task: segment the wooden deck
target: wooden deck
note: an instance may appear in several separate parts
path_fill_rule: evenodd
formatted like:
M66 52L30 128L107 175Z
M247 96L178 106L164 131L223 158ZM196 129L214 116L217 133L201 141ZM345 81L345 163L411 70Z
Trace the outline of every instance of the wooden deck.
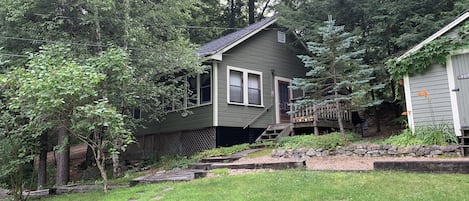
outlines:
M338 112L337 108L335 104L328 104L320 106L313 105L299 106L295 107L292 103L292 110L291 121L294 125L294 128L309 128L307 127L316 128L339 128L338 119ZM353 125L351 119L351 111L348 110L348 106L342 103L341 108L343 108L342 113L343 124L345 129L352 129Z

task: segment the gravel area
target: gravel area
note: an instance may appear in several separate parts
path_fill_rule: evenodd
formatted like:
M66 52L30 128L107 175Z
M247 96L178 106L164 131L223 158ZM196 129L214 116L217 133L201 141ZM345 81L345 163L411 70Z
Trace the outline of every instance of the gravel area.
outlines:
M239 164L252 163L257 162L257 163L280 162L297 161L306 160L307 169L310 170L333 171L368 171L373 170L373 163L376 161L463 161L469 161L469 158L440 158L418 157L359 157L337 156L318 157L307 159L278 158L274 158L269 156L261 156L263 157L249 158L242 158L232 163Z

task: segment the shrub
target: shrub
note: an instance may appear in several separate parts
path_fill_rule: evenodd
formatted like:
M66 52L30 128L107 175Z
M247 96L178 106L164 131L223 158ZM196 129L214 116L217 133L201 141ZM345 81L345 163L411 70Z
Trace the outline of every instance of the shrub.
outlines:
M332 149L338 146L343 146L350 142L356 141L360 139L359 135L352 133L346 133L347 142L345 142L342 135L338 132L334 132L329 134L317 136L318 135L307 135L287 137L281 138L278 145L279 147L288 149L303 148L315 148Z
M416 128L414 133L408 128L404 130L400 135L392 136L385 140L385 143L388 144L399 146L425 145L444 145L453 144L457 143L457 139L454 133L452 128L450 128L448 124L438 124L440 125Z

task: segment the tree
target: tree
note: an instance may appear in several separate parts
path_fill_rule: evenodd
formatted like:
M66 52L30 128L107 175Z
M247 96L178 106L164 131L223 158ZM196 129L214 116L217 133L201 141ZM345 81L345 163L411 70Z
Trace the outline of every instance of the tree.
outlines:
M325 26L319 28L318 33L321 37L321 41L317 42L307 42L308 49L312 55L303 55L299 56L308 70L306 74L306 78L295 78L293 81L293 88L303 90L306 95L304 100L297 103L299 105L312 103L318 105L331 104L335 104L340 131L343 135L345 140L345 132L343 122L343 103L354 103L354 99L366 95L369 89L366 85L375 77L371 77L372 69L361 63L361 56L364 51L354 51L353 46L356 38L349 33L344 31L344 26L336 26L334 21L331 16L328 21L325 22Z
M168 0L158 1L151 0L125 1L78 0L73 3L55 0L51 1L20 0L16 1L0 0L0 25L2 29L0 36L0 47L4 47L0 54L8 55L10 62L4 67L11 69L15 66L30 68L32 60L24 53L43 51L40 47L44 45L69 44L67 61L73 60L73 65L84 66L90 66L82 61L97 57L107 50L113 47L122 47L127 55L126 67L133 66L134 73L130 79L132 84L124 83L118 83L120 87L105 88L116 92L93 88L97 97L107 97L110 104L124 115L126 128L133 130L145 122L128 118L131 108L138 105L143 113L152 114L145 118L146 121L159 121L164 118L166 112L162 100L178 99L182 94L174 92L184 89L184 81L180 74L202 73L201 60L195 53L195 45L188 40L187 24L192 20L191 10L195 10L195 0L186 0L172 1ZM67 142L68 126L43 131L51 135L56 133L61 135L59 145ZM114 74L111 68L106 68L111 71L95 72L109 79L109 84L117 84L116 80L112 81ZM67 157L59 157L61 166L65 169L57 173L68 173ZM123 90L130 98L124 100L120 97L112 97ZM57 175L62 183L66 183L67 175ZM67 156L67 146L60 145L63 154ZM50 123L44 119L45 124L52 124L57 121L52 117ZM67 98L63 101L71 105L75 104L74 99L69 103ZM63 64L57 63L58 67Z
M95 157L97 166L103 179L103 189L105 193L107 193L108 185L108 180L105 166L107 157L105 152L109 152L113 158L119 156L120 151L124 151L127 145L133 142L133 135L125 128L124 115L120 114L109 103L107 99L103 99L95 102L96 103L77 107L72 118L72 135L88 145L92 149L94 157ZM92 137L88 134L92 132Z
M0 184L3 180L11 188L11 192L15 200L25 200L28 198L23 196L23 191L26 184L26 180L32 176L31 168L32 170L31 162L34 158L35 150L38 145L36 139L38 136L28 131L28 127L26 125L26 118L20 114L6 109L7 105L0 101ZM0 87L4 91L4 87Z
M26 69L22 67L16 68L9 72L9 78L8 82L14 83L15 88L7 93L11 109L25 115L28 120L28 125L38 137L48 130L52 130L58 133L59 143L59 154L58 159L56 185L62 185L68 183L69 171L68 167L69 145L69 136L71 115L76 107L87 103L93 100L97 93L97 84L106 77L90 66L82 65L70 58L70 49L62 46L53 46L42 49L39 53L31 55Z

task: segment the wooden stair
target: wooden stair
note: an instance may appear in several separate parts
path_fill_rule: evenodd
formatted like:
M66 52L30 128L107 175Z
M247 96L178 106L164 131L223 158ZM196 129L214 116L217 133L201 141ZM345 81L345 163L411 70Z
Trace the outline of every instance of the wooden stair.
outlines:
M461 127L462 134L460 137L459 135L460 141L461 152L462 156L466 156L469 155L468 151L469 153L469 127L465 126Z
M278 141L281 137L288 136L292 135L293 131L293 124L291 123L281 123L279 124L269 125L265 131L256 139L256 142L259 142Z

